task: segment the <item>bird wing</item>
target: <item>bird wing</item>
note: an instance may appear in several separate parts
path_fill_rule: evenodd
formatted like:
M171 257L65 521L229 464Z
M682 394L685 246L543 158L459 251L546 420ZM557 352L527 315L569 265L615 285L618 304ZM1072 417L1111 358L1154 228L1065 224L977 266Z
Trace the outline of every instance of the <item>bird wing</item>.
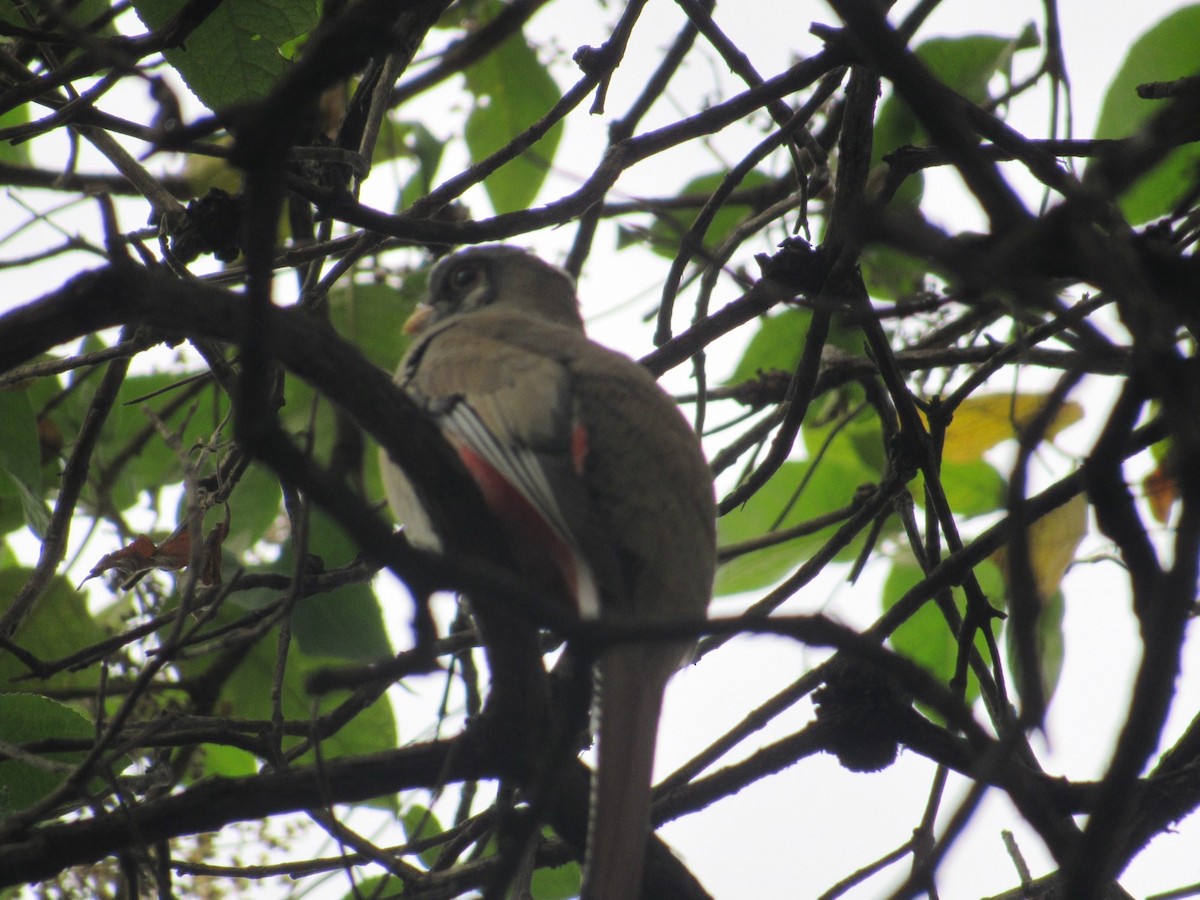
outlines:
M576 415L569 367L554 353L536 352L530 347L560 347L563 338L577 334L571 329L497 311L480 311L431 330L414 349L411 362L402 371L408 391L426 407L480 486L494 514L513 521L512 503L500 495L510 488L570 552L573 570L565 573L580 614L594 618L600 613L600 592L593 570L596 538L583 470L588 441L586 428Z

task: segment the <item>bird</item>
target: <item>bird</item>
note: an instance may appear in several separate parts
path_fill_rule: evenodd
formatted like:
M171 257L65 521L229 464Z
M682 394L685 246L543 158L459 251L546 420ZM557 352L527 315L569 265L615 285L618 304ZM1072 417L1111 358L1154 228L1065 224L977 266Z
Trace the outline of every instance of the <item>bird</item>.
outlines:
M704 618L711 597L716 554L713 478L697 436L682 412L641 364L586 337L572 276L521 248L507 245L471 246L443 258L430 272L426 297L404 326L413 339L395 374L396 382L435 423L477 485L525 583L554 602L567 604L584 620L634 623L696 622ZM597 746L581 897L585 900L626 900L640 896L645 847L650 831L650 798L657 731L666 683L691 652L692 641L617 643L602 649L593 668L593 717ZM381 467L389 504L413 545L437 551L442 546L404 473L381 450Z

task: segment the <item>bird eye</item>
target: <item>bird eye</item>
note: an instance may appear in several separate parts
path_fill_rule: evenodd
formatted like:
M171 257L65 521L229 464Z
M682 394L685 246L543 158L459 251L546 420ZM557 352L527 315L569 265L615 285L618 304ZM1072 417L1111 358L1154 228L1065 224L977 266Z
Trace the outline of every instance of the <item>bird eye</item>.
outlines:
M466 264L455 269L449 273L448 280L450 287L454 290L460 292L465 290L477 283L481 275L479 267L473 264Z

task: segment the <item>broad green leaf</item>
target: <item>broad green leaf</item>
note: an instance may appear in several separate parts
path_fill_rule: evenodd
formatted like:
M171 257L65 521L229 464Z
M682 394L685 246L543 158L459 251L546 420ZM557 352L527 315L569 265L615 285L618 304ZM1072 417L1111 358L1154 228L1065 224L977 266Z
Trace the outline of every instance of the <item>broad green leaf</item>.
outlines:
M271 693L278 659L280 633L277 626L258 638L223 685L219 703L224 715L237 719L268 720L272 715ZM348 697L347 692L341 691L318 698L311 697L305 689L305 679L316 670L346 664L345 656L317 655L306 652L300 640L293 635L281 688L281 704L284 717L291 722L309 722L313 713L327 713ZM335 734L322 742L322 755L327 758L376 752L395 747L397 740L396 723L388 700L384 696L361 712ZM357 634L366 642L386 643L379 619L379 633L373 637L355 629L361 626L363 616L351 614L343 622L333 615L322 615L324 627L338 630L340 634L328 637L324 645L345 645L349 643L348 634ZM205 760L205 765L213 767L205 774L226 774L244 766L248 763L222 751ZM238 603L227 603L208 626L213 630L231 626L245 611ZM339 593L305 598L296 607L297 618L303 618L302 609L313 603L336 608L344 594ZM178 667L183 677L195 677L212 664L209 658L181 660ZM284 750L299 742L299 737L284 737ZM301 757L301 761L312 761L311 752ZM235 593L230 599L241 599Z
M12 479L0 472L0 534L5 534L23 528L26 524L26 519L22 495L19 487Z
M0 162L12 165L27 165L31 164L30 151L30 141L25 141L17 143L7 140L0 142ZM30 121L30 104L24 103L0 114L0 130L26 124Z
M1035 26L1030 22L1018 35L1008 38L989 35L971 35L948 38L934 38L923 43L916 51L917 55L939 79L964 97L976 103L982 103L990 99L989 85L996 74L1009 74L1013 57L1018 51L1037 47L1040 42Z
M734 384L755 378L760 371L782 370L789 373L793 371L801 358L812 317L811 310L799 308L785 310L775 315L760 317L758 327L727 383ZM827 343L853 353L861 353L863 341L861 330L854 326L843 322L836 315L830 325Z
M955 673L959 652L957 637L942 612L933 600L928 600L889 637L889 642L895 650L925 668L939 681L947 684ZM882 606L885 611L890 609L911 589L924 579L924 573L910 556L894 560L883 588ZM968 673L966 703L971 703L978 695L978 681ZM954 589L954 602L961 615L965 604L959 589ZM976 647L987 657L982 638L976 635Z
M67 657L108 637L108 633L97 625L88 610L83 594L75 590L64 578L54 577L14 637L15 643L43 662L51 662ZM0 691L38 691L44 688L88 690L97 686L100 678L98 665L76 671L62 671L45 680L34 679L14 680L28 674L28 670L10 653L0 652ZM25 569L0 569L0 611L6 610L32 573Z
M944 442L943 459L948 462L963 463L979 460L985 452L1005 440L1018 437L1020 429L1026 427L1038 414L1047 400L1047 395L1040 393L1004 393L968 397L955 411ZM1063 403L1043 436L1048 440L1083 418L1083 408L1078 402Z
M270 719L272 712L270 697L277 656L278 629L274 629L258 641L225 685L220 699L223 706L233 718ZM322 754L328 759L344 756L379 752L396 746L396 725L388 700L384 697L365 709L333 736L322 742ZM308 675L319 669L337 665L345 661L332 657L311 657L293 646L289 654L281 700L284 717L290 721L308 722L315 703L303 688ZM319 699L316 705L318 713L326 713L347 697L343 691ZM298 741L293 738L285 738L285 749ZM311 752L300 759L311 761Z
M365 897L374 900L396 900L404 894L404 883L399 877L386 873L378 875L373 875L358 881L348 890L343 894L341 900L361 900Z
M311 597L298 604L293 616L293 632L300 648L309 655L333 658L344 661L373 662L391 654L378 599L369 584L343 586L330 594Z
M345 661L370 662L392 654L378 601L370 584L354 584L341 587L330 593L309 597L297 604L292 619L293 634L301 650L310 657L330 657ZM310 512L309 546L313 552L320 552L327 569L349 564L358 554L358 547L323 513L315 509ZM279 566L290 570L292 563L290 543L279 561Z
M427 271L422 270L407 277L399 288L388 284L351 284L331 292L329 300L329 310L331 323L340 335L353 343L375 364L389 372L395 369L408 345L409 337L403 333L403 325L424 293Z
M989 98L988 85L996 74L1009 71L1013 55L1019 50L1037 46L1038 38L1035 30L1029 25L1020 35L1010 38L982 35L936 38L926 41L915 50L916 55L939 80L967 99L977 103L986 102ZM924 130L909 106L899 97L893 94L883 104L878 115L873 146L873 158L876 163L885 155L903 146L920 144L926 141Z
M474 164L509 144L516 136L542 118L561 97L558 87L522 34L515 34L494 51L465 70L467 88L477 99L465 125L465 138ZM537 143L484 180L483 185L496 212L503 213L530 208L549 170L562 135L562 125L559 121Z
M783 516L778 529L786 529L848 505L859 485L876 480L878 475L865 466L849 446L842 442L819 462L813 476L797 498L796 491L810 463L786 462L766 485L745 504L718 520L719 544L724 547L759 538L775 527L776 520ZM760 589L774 583L804 562L829 539L838 526L830 525L817 532L740 556L720 566L716 580L716 594L721 595ZM836 558L843 560L852 559L862 545L860 537Z
M410 843L435 837L445 831L436 815L428 808L419 804L414 804L406 809L401 816L401 820L407 841ZM430 868L437 862L442 848L432 847L419 855L423 864Z
M531 881L531 894L539 900L566 900L579 896L582 883L582 871L577 863L571 862L554 868L539 868L534 871ZM549 831L546 836L552 836Z
M207 774L232 778L254 775L260 771L259 761L254 755L240 748L223 745L204 745L203 750L203 764Z
M1039 613L1035 638L1036 652L1041 664L1042 684L1045 695L1044 700L1047 704L1053 697L1062 672L1065 652L1065 641L1063 629L1065 613L1065 604L1062 592L1058 590L1047 597ZM1013 638L1013 629L1005 628L1005 650L1015 683L1021 683L1019 655Z
M887 462L881 427L873 410L861 403L861 388L857 385L851 385L831 397L834 403L828 403L816 413L811 412L802 430L802 436L809 460L824 454L853 454L868 476L864 481L879 481Z
M0 422L4 423L0 431L0 523L15 526L24 520L37 535L43 534L49 520L49 511L42 496L42 482L37 422L34 408L26 391L18 389L0 390ZM19 508L22 519L17 519L15 513Z
M940 475L940 481L950 508L957 518L966 518L995 512L1005 500L1005 480L993 465L982 459L966 462L954 462L943 459ZM910 488L918 505L925 505L924 483L922 474L918 474Z
M409 339L403 332L403 325L424 292L428 270L418 270L406 277L399 288L386 284L353 284L330 292L330 320L339 334L356 344L368 359L389 372L395 370L407 347ZM292 428L304 428L312 396L311 389L293 379L289 381L288 405L283 412ZM377 452L375 443L369 439L363 474L365 496L380 499L384 493L376 462ZM333 432L332 411L326 403L318 406L317 453L322 459L327 455Z
M231 508L229 533L223 543L223 550L238 557L264 538L280 513L282 494L277 477L269 470L259 464L251 464L236 487L230 499ZM224 510L214 509L205 523L206 532L217 519L224 517ZM181 506L177 521L183 521L182 516L187 511Z
M945 618L934 602L930 600L893 632L889 640L895 650L928 670L943 682L948 681L953 674L957 655L957 640ZM882 594L883 610L889 610L908 591L925 577L921 569L911 558L905 561L899 560L893 561Z
M644 234L649 238L651 249L656 253L667 258L673 258L677 255L681 238L692 226L697 210L678 212L667 210L656 216L654 223ZM725 204L713 217L703 237L703 247L715 248L741 222L750 216L754 211L749 205ZM687 183L678 193L678 197L708 197L721 185L726 172L717 172L697 177ZM757 171L751 171L738 187L744 189L764 186L772 182L769 177Z
M97 476L120 459L125 461L115 476L112 486L112 499L119 510L136 504L144 492L154 492L165 486L181 483L184 476L184 460L166 443L144 411L143 406L155 412L178 435L180 444L193 457L197 447L207 444L224 421L229 408L228 399L212 384L205 385L190 399L178 405L179 390L188 390L188 375L166 373L127 377L105 423L93 460L93 471ZM57 423L64 434L77 434L93 393L90 387L75 392L60 409ZM90 485L83 496L90 503L95 500Z
M870 296L876 299L893 301L914 295L926 289L930 268L927 262L881 244L873 244L866 247L860 257L863 279Z
M811 311L800 309L784 311L776 315L760 318L758 328L729 379L729 383L736 384L753 379L761 372L776 370L791 372L799 361L812 316Z
M385 129L376 145L375 161L403 156L410 158L415 164L415 170L402 189L397 208L397 212L409 208L416 200L430 192L435 185L434 181L446 146L420 121L406 121L396 123L389 129Z
M860 409L851 421L845 421L848 409L818 425L805 426L801 434L808 461L785 463L763 488L741 507L718 520L719 544L724 547L755 540L770 532L786 530L850 505L860 486L879 482L885 463L878 421L869 409ZM762 588L773 583L805 561L831 537L840 526L840 522L811 533L737 557L722 565L717 574L717 594L725 594ZM861 548L863 538L861 534L833 558L845 562L855 559Z
M95 735L95 725L74 709L46 697L27 693L0 694L0 734L7 743L20 744L49 739L92 739ZM0 761L0 818L4 818L30 806L50 794L65 780L67 772L47 769L25 761L6 759ZM47 761L70 764L82 761L84 752L57 752L37 755Z
M319 7L317 0L226 0L187 38L184 47L165 50L163 55L192 91L209 109L220 110L237 103L264 97L289 66L290 47L317 24ZM151 29L160 27L178 12L179 4L174 0L134 0L134 6L140 18Z
M1135 91L1139 84L1155 81L1170 81L1200 72L1200 61L1195 50L1200 43L1200 3L1180 9L1163 19L1134 42L1105 95L1095 133L1097 139L1125 138L1132 135L1168 101L1139 99ZM1142 223L1168 212L1193 183L1197 164L1200 160L1200 145L1190 144L1176 150L1160 165L1137 182L1120 199L1121 209L1132 225Z
M1013 55L1020 50L1037 46L1039 41L1035 28L1030 24L1018 36L1007 38L985 35L972 35L928 40L918 47L915 53L943 83L970 100L980 104L989 99L988 85L994 76L1009 71ZM877 119L872 150L872 168L882 162L884 156L902 147L927 143L925 132L910 107L894 93L881 106ZM917 173L908 178L894 199L893 203L906 206L919 204L923 188L923 177Z

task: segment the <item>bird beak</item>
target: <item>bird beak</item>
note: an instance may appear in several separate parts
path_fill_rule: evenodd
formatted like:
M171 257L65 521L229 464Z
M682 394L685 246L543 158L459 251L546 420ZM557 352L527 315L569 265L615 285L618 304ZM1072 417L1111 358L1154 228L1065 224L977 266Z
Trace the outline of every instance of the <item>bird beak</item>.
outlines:
M426 303L422 303L417 305L406 321L403 327L403 333L410 336L420 333L429 323L433 315L434 310L432 306Z

